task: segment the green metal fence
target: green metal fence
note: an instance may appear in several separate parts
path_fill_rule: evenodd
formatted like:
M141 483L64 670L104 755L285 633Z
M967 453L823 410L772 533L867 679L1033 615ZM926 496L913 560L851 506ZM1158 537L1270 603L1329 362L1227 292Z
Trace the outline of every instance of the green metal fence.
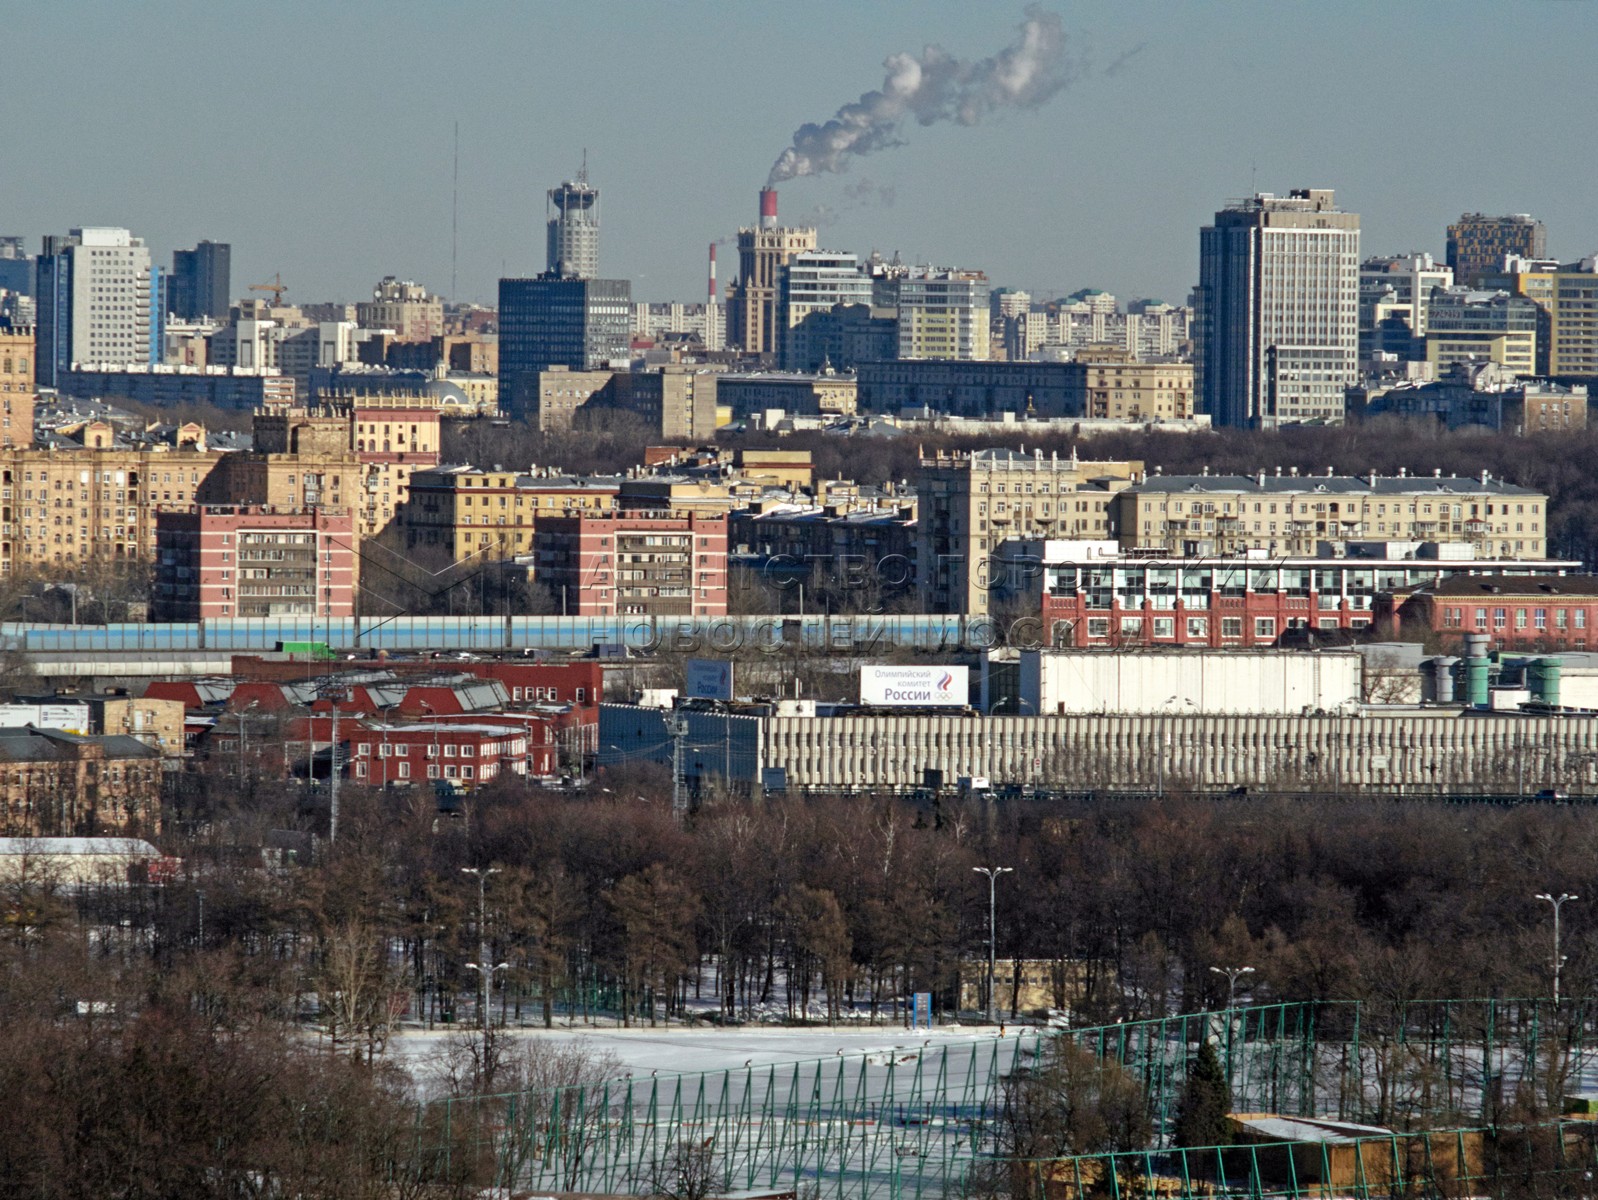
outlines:
M1545 1001L1449 1000L1377 1006L1351 1003L1279 1004L1124 1023L1061 1033L1031 1030L1000 1039L920 1039L906 1031L897 1049L772 1066L602 1081L543 1091L439 1101L421 1113L419 1132L432 1159L498 1186L554 1191L679 1192L681 1175L708 1175L718 1190L800 1185L816 1197L918 1197L950 1194L969 1187L971 1166L992 1152L1003 1079L1038 1062L1051 1038L1066 1036L1137 1077L1143 1088L1156 1134L1143 1158L1164 1153L1192 1058L1203 1040L1214 1040L1231 1081L1233 1111L1333 1118L1405 1131L1496 1123L1502 1105L1529 1088L1545 1102L1598 1082L1592 1014L1586 1001L1564 1005L1557 1021Z
M1288 1200L1393 1200L1397 1198L1590 1196L1598 1163L1592 1121L1560 1120L1521 1125L1203 1147L1076 1156L1056 1159L966 1163L961 1178L950 1181L949 1194L967 1196L1003 1194L1052 1200L1213 1200L1217 1197L1281 1198Z

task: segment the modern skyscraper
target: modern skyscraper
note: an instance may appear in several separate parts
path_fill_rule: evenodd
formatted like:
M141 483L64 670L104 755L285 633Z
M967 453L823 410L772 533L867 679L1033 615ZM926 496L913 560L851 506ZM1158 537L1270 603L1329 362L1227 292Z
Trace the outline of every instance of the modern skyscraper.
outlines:
M872 305L873 280L854 254L816 250L796 254L779 271L778 304L778 356L780 365L786 370L811 371L819 369L826 356L821 344L826 339L810 335L826 323L819 315L829 314L836 305Z
M1336 208L1331 189L1295 189L1286 198L1264 193L1229 205L1201 230L1200 284L1195 290L1195 391L1216 426L1265 428L1305 421L1342 421L1345 388L1357 379L1359 216Z
M760 190L760 223L755 227L740 229L737 240L739 251L739 277L734 287L728 313L728 340L748 353L774 357L779 349L777 302L780 269L796 255L816 248L816 230L812 228L782 228L777 223L777 192L770 187Z
M179 319L189 321L207 318L227 318L231 299L230 244L213 242L206 240L191 249L174 251L172 272L169 283L167 311Z
M590 371L629 357L632 309L629 281L567 278L548 273L531 279L501 279L499 283L499 348L500 402L511 412L536 412L539 372L562 366L574 371Z
M1475 286L1482 276L1502 270L1504 258L1509 255L1541 260L1546 254L1546 233L1544 225L1527 214L1491 217L1480 213L1466 214L1447 228L1447 262L1459 284Z
M598 189L589 185L585 166L579 171L576 181L565 181L547 192L547 274L562 277L590 279L598 277L600 217Z
M89 366L159 362L162 319L161 277L143 240L120 228L87 227L73 230L66 237L48 236L38 262L37 353L38 382L42 386L55 386L59 373L77 364Z

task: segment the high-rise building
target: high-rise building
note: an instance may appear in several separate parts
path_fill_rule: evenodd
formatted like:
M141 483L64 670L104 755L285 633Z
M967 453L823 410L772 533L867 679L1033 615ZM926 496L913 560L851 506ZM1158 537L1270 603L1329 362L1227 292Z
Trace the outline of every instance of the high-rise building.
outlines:
M38 383L53 387L60 372L72 367L160 362L162 324L160 276L142 239L132 237L127 229L86 227L72 230L67 237L48 236L38 262L37 355Z
M585 166L574 181L565 181L547 192L547 273L555 276L588 279L597 278L599 271L599 248L600 214L598 189L589 185Z
M1510 255L1538 259L1546 254L1546 233L1544 225L1527 214L1491 217L1480 213L1466 214L1447 228L1447 265L1453 270L1455 279L1462 284L1475 285L1483 275L1501 271L1505 257Z
M739 274L728 308L727 339L746 353L774 358L779 351L778 296L781 269L797 254L816 249L816 230L812 228L786 228L778 225L776 190L768 187L760 192L760 216L758 226L740 229L738 234Z
M509 410L521 412L537 411L538 373L560 365L574 371L595 371L615 361L629 359L632 313L630 282L623 280L568 278L547 274L529 279L501 279L499 285L499 396Z
M941 359L964 361L987 360L990 355L988 280L982 272L915 266L897 280L898 332L897 357L904 360Z
M1366 259L1360 266L1359 307L1360 358L1366 361L1377 351L1399 352L1403 358L1417 357L1413 347L1422 343L1427 333L1430 299L1434 288L1447 288L1453 284L1453 272L1445 265L1436 263L1428 253L1416 253L1407 255ZM1401 347L1397 344L1405 338L1404 329L1409 340Z
M1430 319L1424 342L1426 360L1440 370L1455 363L1490 362L1501 364L1517 375L1534 375L1539 357L1540 311L1532 300L1503 291L1476 291L1461 286L1434 291L1430 301Z
M777 359L785 370L814 371L819 369L826 357L823 343L829 339L822 336L812 337L825 322L818 320L816 315L829 314L836 305L871 305L874 283L856 256L848 253L816 250L797 253L779 270Z
M1537 351L1538 357L1537 374L1565 378L1598 378L1598 255L1591 255L1571 264L1511 258L1505 264L1505 270L1485 277L1484 286L1504 289L1534 301L1540 311Z
M1128 302L1125 318L1125 344L1127 349L1139 359L1169 358L1186 353L1191 335L1191 309L1185 306L1172 305L1155 299L1142 299Z
M1357 380L1359 216L1336 208L1331 189L1294 189L1286 198L1264 193L1227 205L1201 233L1200 283L1196 289L1195 387L1204 409L1217 426L1267 428L1304 421L1342 421L1345 388Z
M167 312L181 320L192 321L207 318L225 318L228 314L231 295L230 244L202 240L194 248L174 251L172 272L169 280Z

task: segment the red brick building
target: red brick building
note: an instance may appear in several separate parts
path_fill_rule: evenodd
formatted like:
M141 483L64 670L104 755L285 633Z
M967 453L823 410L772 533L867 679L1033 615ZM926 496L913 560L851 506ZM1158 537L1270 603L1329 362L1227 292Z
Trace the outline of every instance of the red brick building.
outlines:
M1461 643L1465 633L1486 633L1493 648L1521 651L1568 650L1583 651L1598 646L1598 575L1527 576L1494 574L1462 576L1381 596L1378 611L1382 630L1394 634L1437 634L1444 642Z
M156 519L156 571L152 617L159 621L191 621L220 618L294 616L353 617L356 580L356 556L353 520L348 510L328 508L282 509L246 506L197 506L186 511L159 512Z
M598 660L545 660L510 658L448 663L451 677L470 676L499 685L505 695L493 708L539 706L560 730L578 729L578 745L590 752L596 749L599 706L603 694L604 666ZM392 706L410 715L427 715L423 699L439 714L469 711L457 698L440 700L432 695L425 680L409 687L413 676L437 676L441 663L431 659L383 659L372 662L372 670L394 675L395 683L353 683L341 710L359 715L381 712ZM235 695L260 699L257 693L267 680L295 685L307 682L307 663L283 657L234 655L231 668L236 681L158 681L147 686L146 695L180 699L192 710L228 697L227 686ZM262 706L281 708L292 702L277 689L276 699L262 700ZM393 689L404 689L400 701L392 703Z
M563 612L577 616L719 616L727 613L728 522L726 515L672 515L634 514L541 517L535 530L536 578L552 589Z
M468 790L505 774L554 774L554 743L538 747L538 753L530 757L527 729L518 723L484 716L467 721L433 720L393 724L341 719L338 736L346 757L343 778L372 787L416 785L444 779ZM319 716L306 719L296 732L301 741L309 737L324 752L332 737L331 718Z

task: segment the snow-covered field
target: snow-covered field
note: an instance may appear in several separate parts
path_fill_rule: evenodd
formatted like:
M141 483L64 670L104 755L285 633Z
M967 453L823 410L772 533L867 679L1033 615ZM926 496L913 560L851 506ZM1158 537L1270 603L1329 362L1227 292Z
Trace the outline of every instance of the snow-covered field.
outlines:
M621 1062L620 1076L660 1075L728 1070L857 1055L903 1056L926 1047L966 1046L976 1042L991 1042L998 1033L998 1028L962 1027L915 1031L892 1026L863 1029L857 1026L793 1028L773 1027L709 1028L672 1027L645 1028L578 1027L506 1031L515 1041L580 1041L597 1053L609 1053ZM451 1032L405 1031L391 1036L386 1048L390 1058L425 1073L426 1061L440 1053ZM472 1029L459 1029L455 1036L471 1036Z

